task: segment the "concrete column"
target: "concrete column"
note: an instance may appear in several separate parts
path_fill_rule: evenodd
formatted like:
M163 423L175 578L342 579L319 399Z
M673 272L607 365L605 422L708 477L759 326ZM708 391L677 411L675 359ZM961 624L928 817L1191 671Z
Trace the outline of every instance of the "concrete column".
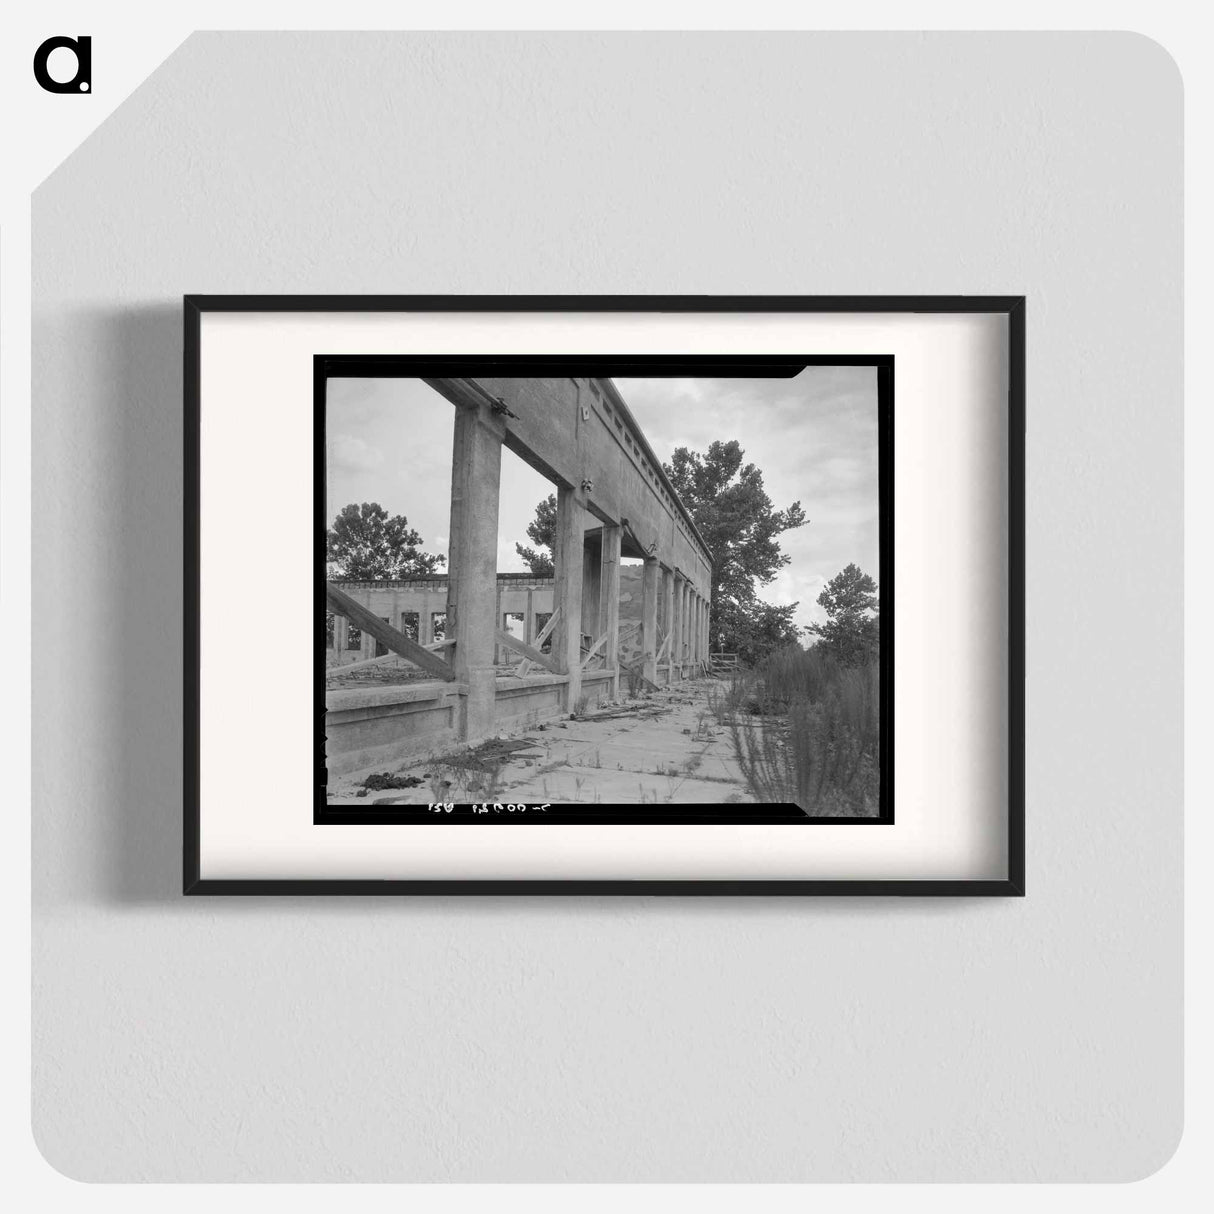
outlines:
M601 556L599 625L607 637L603 649L606 669L614 671L610 695L611 699L618 700L620 680L619 661L620 558L622 531L622 526L605 524L603 528Z
M555 579L553 607L561 612L552 635L551 654L561 671L568 676L563 705L565 711L572 712L581 696L581 655L580 651L584 531L585 510L572 488L559 487L558 492L557 524L554 546Z
M685 595L686 583L682 575L674 573L674 610L671 652L671 682L682 678L682 641L685 616Z
M695 601L695 591L688 582L687 591L687 605L685 631L685 643L684 647L685 653L685 665L689 668L692 661L692 649L691 640L694 629Z
M582 613L581 634L583 645L592 645L603 633L603 622L601 618L601 584L602 580L601 535L587 544L583 535ZM583 526L590 521L590 516L583 514Z
M432 600L430 594L423 594L419 608L418 636L419 644L424 646L429 644L433 641L432 622L431 614L432 610Z
M348 638L348 621L345 616L335 615L334 620L334 651L338 661L344 661L344 657Z
M536 635L534 603L534 588L528 586L524 619L524 642L529 645L533 644Z
M696 652L695 638L698 614L698 594L692 587L689 591L690 602L689 607L688 632L688 665L694 667Z
M642 580L642 657L644 678L657 683L656 653L657 649L657 622L659 562L654 558L648 558L644 562Z
M697 592L693 587L690 591L690 605L688 629L688 663L694 668L696 657L696 635L698 624L699 597Z
M697 643L696 639L698 628L699 598L698 592L692 589L691 594L691 608L689 622L688 660L690 665L694 668L697 660Z
M495 590L496 594L495 629L505 627L502 608L502 595L500 582L497 578L495 569ZM502 653L501 647L495 641L494 650L494 664L500 664L506 656Z
M678 678L682 679L682 643L685 619L685 581L681 575L676 575L675 601L676 615L676 626L672 646L672 655Z
M363 630L361 641L360 660L368 660L375 657L376 643L374 638L367 632ZM370 609L370 600L369 595L364 597L363 601L363 605Z
M697 674L700 660L699 642L700 619L702 607L702 600L697 590L693 595L693 606L691 637L691 658L693 666L697 668Z
M687 660L687 640L691 635L691 583L685 578L683 582L682 637L682 644L679 648L679 661L686 672Z
M494 731L496 682L494 662L497 591L496 561L502 436L500 426L490 419L487 410L461 407L456 409L453 460L446 636L455 640L453 657L457 680L466 683L463 738L471 742L490 736Z
M675 620L674 601L674 589L675 575L673 570L663 570L664 620L665 632L668 639L666 659L666 684L672 683L673 657L674 653L673 634Z

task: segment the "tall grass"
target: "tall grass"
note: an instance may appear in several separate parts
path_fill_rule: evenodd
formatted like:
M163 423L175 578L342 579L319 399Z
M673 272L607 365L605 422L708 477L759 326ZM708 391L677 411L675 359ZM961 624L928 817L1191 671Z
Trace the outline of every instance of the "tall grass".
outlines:
M719 722L728 726L736 758L749 789L759 802L792 802L814 816L874 816L879 812L880 784L879 670L876 661L861 667L843 667L819 647L809 651L790 646L772 654L750 671L741 672L710 701Z

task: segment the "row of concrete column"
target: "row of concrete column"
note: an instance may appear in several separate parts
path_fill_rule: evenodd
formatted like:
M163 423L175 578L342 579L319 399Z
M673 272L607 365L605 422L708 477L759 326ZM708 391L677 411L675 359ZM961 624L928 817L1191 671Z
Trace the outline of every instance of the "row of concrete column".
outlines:
M643 640L646 677L657 682L657 652L659 579L663 582L662 592L665 599L664 615L671 641L666 648L666 663L674 668L699 667L707 664L709 601L694 589L690 581L676 570L665 570L654 557L645 561L643 580Z
M465 738L489 737L493 730L496 690L495 633L498 623L496 570L501 450L504 430L500 419L481 408L456 408L448 579L447 635L455 640L454 663L456 680L467 684ZM567 679L563 692L565 710L573 710L581 698L583 561L584 537L590 517L582 489L558 487L553 610L560 613L552 635L551 658ZM643 575L643 659L645 676L656 682L658 575L664 576L665 619L673 631L668 657L672 673L706 661L708 604L678 570L663 570L657 558L646 560ZM601 650L607 668L616 671L613 695L618 695L620 564L622 529L617 523L602 526L599 622L607 637Z

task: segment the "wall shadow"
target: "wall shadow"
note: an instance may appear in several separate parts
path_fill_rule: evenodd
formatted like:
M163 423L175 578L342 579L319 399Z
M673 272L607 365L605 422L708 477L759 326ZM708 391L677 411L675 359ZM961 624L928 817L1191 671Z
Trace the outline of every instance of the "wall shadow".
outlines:
M113 674L112 712L96 726L103 732L117 796L104 799L104 845L97 850L101 890L118 903L181 902L183 694L183 489L182 310L180 302L106 312L94 318L107 371L97 384L110 465L120 479L120 490L110 499L115 516L106 521L113 567L104 583L116 593L107 665Z
M95 356L90 400L74 406L90 416L92 444L108 489L101 519L93 519L94 539L107 545L99 593L112 601L93 600L97 617L112 624L103 635L106 710L88 721L111 778L89 803L99 819L89 825L99 844L88 852L89 884L107 902L214 914L308 910L365 916L368 898L250 897L184 898L181 893L183 704L183 500L182 320L180 303L81 314ZM377 914L389 907L411 916L458 913L473 917L520 911L532 916L567 915L573 907L614 918L675 911L698 916L757 917L788 914L788 897L709 898L636 896L571 898L531 896L371 897ZM795 899L816 917L843 915L853 918L888 914L890 902L881 898ZM984 905L982 898L912 902L916 916L956 914L960 904ZM233 674L233 694L254 693L257 679L267 675L254 665ZM255 646L264 629L250 625L250 643Z

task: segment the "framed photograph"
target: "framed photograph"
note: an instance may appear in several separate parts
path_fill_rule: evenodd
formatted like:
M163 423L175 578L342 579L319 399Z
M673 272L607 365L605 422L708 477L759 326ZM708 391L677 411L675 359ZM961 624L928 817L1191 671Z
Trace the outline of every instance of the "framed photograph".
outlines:
M1022 895L1024 891L1024 525L1025 309L1023 297L185 297L185 756L184 891L189 894L521 893Z

